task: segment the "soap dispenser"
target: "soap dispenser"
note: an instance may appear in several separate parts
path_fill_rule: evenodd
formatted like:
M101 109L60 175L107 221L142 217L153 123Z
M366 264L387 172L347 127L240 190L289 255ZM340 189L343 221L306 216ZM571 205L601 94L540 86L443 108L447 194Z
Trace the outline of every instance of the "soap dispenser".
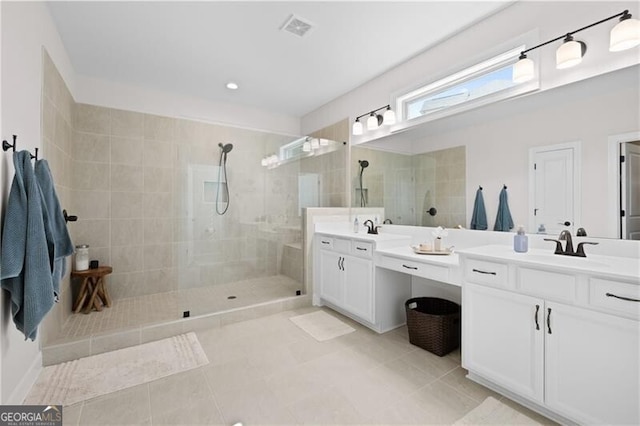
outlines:
M518 225L517 233L514 237L514 248L515 252L524 253L528 252L528 238L525 234L524 226Z

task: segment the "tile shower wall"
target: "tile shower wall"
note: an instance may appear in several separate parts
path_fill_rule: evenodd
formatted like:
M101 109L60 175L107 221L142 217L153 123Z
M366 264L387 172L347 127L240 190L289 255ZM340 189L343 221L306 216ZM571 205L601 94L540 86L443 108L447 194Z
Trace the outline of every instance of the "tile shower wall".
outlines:
M261 158L292 138L285 136L81 104L75 106L73 197L80 220L74 230L74 240L91 245L91 258L113 266L110 286L114 299L225 283L278 273L283 244L290 242L284 228L300 226L297 210L297 171L284 167L268 171L259 165ZM234 143L233 151L229 153L227 165L230 208L224 216L216 213L217 183L224 178L219 166L219 143Z
M55 184L55 189L62 207L73 213L71 189L72 185L72 159L71 155L73 132L72 127L73 99L64 81L47 53L43 49L43 79L42 104L42 129L43 149L38 158L47 159ZM70 286L70 274L71 258L67 265L67 272L63 278L60 286L61 292L60 302L54 306L41 325L40 333L43 345L56 338L59 334L63 324L71 313L72 293Z
M465 181L465 147L461 146L417 155L404 155L353 146L351 156L351 188L352 206L360 206L359 175L360 168L358 160L369 160L369 167L364 170L363 179L363 186L367 200L367 207L385 207L386 218L392 219L393 224L453 227L459 225L466 226ZM437 210L436 216L431 216L427 211L434 206Z

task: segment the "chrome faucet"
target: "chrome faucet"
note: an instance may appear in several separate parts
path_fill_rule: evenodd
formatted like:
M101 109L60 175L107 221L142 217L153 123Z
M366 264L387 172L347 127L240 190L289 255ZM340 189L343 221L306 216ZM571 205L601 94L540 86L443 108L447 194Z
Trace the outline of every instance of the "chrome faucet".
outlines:
M556 243L556 248L554 254L566 255L571 256L582 257L586 257L586 253L584 251L584 245L597 245L597 242L580 242L578 245L576 250L574 252L572 238L569 230L563 230L559 235L558 239L549 239L545 238L544 241L552 241ZM563 250L561 241L566 241L565 247Z
M380 226L375 226L372 220L367 220L364 222L364 226L366 226L368 230L367 233L370 234L378 234L378 228L379 230ZM369 223L370 225L366 224Z

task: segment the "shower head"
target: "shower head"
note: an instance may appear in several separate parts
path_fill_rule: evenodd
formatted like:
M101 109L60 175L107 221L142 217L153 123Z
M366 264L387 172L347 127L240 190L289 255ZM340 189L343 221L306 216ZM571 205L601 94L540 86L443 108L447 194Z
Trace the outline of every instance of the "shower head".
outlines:
M366 160L358 160L359 163L361 168L363 169L369 166L369 162Z
M226 154L230 152L233 148L233 144L229 143L222 145L224 144L220 143L217 145L221 148L222 152L222 153Z

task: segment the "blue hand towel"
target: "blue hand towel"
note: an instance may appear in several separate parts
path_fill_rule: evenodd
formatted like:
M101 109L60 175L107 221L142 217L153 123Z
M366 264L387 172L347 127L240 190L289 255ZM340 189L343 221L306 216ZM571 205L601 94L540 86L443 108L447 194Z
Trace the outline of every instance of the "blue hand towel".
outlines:
M508 231L514 227L513 221L511 215L508 205L507 198L507 194L506 187L503 187L500 193L499 198L499 203L498 210L494 227L494 231Z
M35 164L35 176L42 195L44 222L50 258L50 262L52 262L52 276L54 292L57 300L60 292L60 282L65 273L65 258L74 253L74 248L68 232L66 224L55 189L50 169L46 160L38 160Z
M470 225L470 229L484 230L488 229L487 219L485 206L483 196L482 190L483 189L479 188L476 193L473 212Z
M7 203L2 239L2 251L0 279L2 288L10 293L12 318L17 328L28 338L35 340L38 325L54 304L54 293L51 267L42 210L42 196L36 181L29 151L21 151L13 155L15 174Z

